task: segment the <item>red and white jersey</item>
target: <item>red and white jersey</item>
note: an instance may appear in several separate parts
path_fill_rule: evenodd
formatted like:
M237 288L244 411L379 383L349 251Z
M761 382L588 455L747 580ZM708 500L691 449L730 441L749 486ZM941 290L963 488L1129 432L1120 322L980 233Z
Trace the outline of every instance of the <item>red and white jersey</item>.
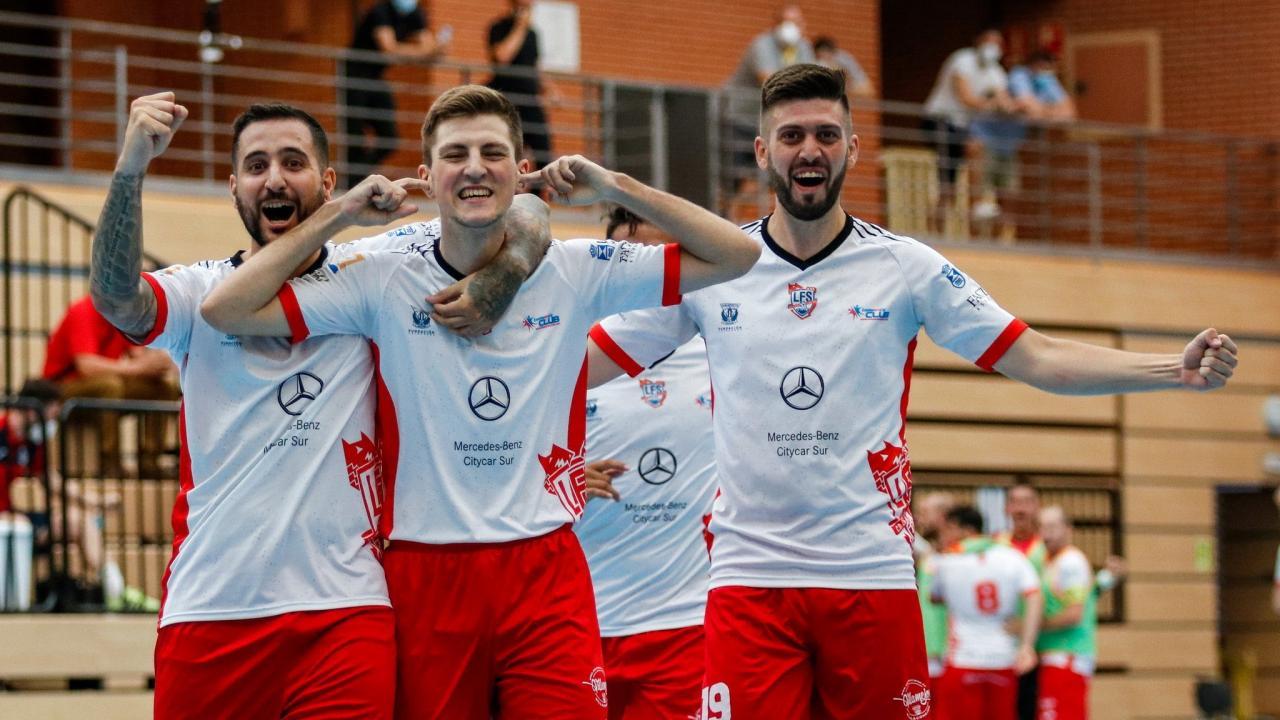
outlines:
M312 335L355 334L372 339L385 394L380 390L380 413L389 409L382 426L384 474L389 492L382 528L386 538L424 543L501 542L543 535L578 518L583 510L586 392L585 335L596 319L628 309L678 302L679 246L651 247L608 241L582 240L554 241L535 273L521 286L507 314L489 334L477 339L463 338L434 325L425 298L463 277L440 256L438 226L412 225L411 244L403 250L359 253L292 281L280 291L295 343Z
M621 500L596 499L590 502L575 528L590 566L602 636L614 637L701 625L706 602L709 559L703 531L715 491L714 451L711 411L712 400L704 343L694 339L636 378L620 377L587 393L587 461L618 459L630 469L612 480Z
M743 228L766 247L754 268L739 278L689 294L679 307L628 313L607 320L591 334L601 348L632 375L699 332L705 338L712 382L716 390L715 434L717 474L721 492L714 505L711 586L820 587L843 589L902 589L915 587L911 547L915 529L910 515L911 473L905 437L905 420L913 352L921 326L939 344L989 370L1027 326L999 307L982 287L928 246L849 217L841 233L809 260L799 260L777 245L766 232L767 217Z
M979 549L951 552L935 556L935 573L931 596L947 605L949 628L946 666L970 669L1009 669L1015 664L1018 640L1004 629L1005 622L1019 613L1021 598L1040 592L1040 581L1033 566L1020 552L1006 546L992 543Z
M159 303L155 326L143 343L168 351L180 369L182 389L180 491L173 514L174 554L165 575L160 626L181 622L258 618L291 612L389 604L379 556L378 520L384 500L375 434L373 363L368 343L360 338L317 338L293 346L285 339L239 337L220 333L200 318L199 305L216 284L242 262L239 254L229 259L172 267L145 276ZM358 245L327 246L311 273L319 273L321 265L341 263L352 252L405 245L391 233Z

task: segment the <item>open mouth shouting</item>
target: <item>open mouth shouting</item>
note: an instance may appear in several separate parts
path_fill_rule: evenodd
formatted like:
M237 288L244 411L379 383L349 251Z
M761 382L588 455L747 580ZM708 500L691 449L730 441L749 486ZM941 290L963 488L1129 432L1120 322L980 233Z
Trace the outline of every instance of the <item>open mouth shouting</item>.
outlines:
M804 189L814 189L822 187L826 184L829 175L825 169L813 167L808 167L794 171L791 175L792 183Z
M290 228L295 222L297 214L297 202L285 199L273 199L262 202L259 207L261 216L265 221L265 227L274 233L279 234Z

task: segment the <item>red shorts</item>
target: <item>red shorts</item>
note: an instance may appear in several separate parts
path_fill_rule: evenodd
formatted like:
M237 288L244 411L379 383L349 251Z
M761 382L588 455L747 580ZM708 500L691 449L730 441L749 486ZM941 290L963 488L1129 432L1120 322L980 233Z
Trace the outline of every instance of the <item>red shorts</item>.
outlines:
M395 613L398 649L396 717L406 720L497 720L528 719L603 720L607 717L607 695L593 590L585 558L574 533L566 526L543 536L511 542L429 545L394 540L384 554L384 568Z
M271 720L287 717L387 720L393 716L395 669L394 619L390 607L359 607L347 609L297 612L259 619L175 623L159 630L155 653L154 719L160 720L190 719Z
M666 720L691 718L698 712L704 665L704 630L700 625L676 629L655 631L628 636L602 638L603 650L609 685L609 720Z
M1042 665L1039 670L1039 691L1037 707L1037 720L1087 720L1087 699L1089 678L1066 668Z
M710 591L705 623L707 656L701 715L702 720L775 720L779 718L811 718L815 720L923 720L930 718L931 698L921 613L916 590L844 590L813 588L772 589L724 586Z
M947 667L941 678L936 682L935 705L936 720L968 720L975 717L984 720L1016 720L1018 679L1013 669L988 670Z

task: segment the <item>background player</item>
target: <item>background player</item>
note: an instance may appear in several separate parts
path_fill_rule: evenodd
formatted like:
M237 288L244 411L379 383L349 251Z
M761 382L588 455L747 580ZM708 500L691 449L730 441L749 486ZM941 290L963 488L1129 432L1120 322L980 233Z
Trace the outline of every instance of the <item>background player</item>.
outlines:
M1223 386L1236 366L1234 341L1212 329L1202 332L1178 354L1137 354L1055 339L1036 332L997 305L988 292L931 248L850 216L838 205L840 189L858 151L841 72L814 65L795 65L772 75L762 90L761 136L755 140L757 164L768 173L776 199L774 213L744 227L765 249L755 267L743 277L686 296L679 307L624 314L592 330L591 381L600 383L625 369L636 372L700 332L707 344L709 365L717 396L715 425L720 493L714 506L711 586L706 617L707 668L703 713L706 720L780 717L873 718L929 717L930 706L923 634L912 563L911 473L905 437L907 395L916 336L923 327L934 341L980 366L1055 393L1097 394L1181 387L1204 390Z
M523 320L508 319L474 341L434 332L412 312L421 298L488 261L502 245L501 225L526 162L516 163L521 137L519 117L510 102L489 87L463 86L446 91L431 106L423 126L424 161L417 179L370 178L259 254L209 296L202 309L207 320L227 332L275 335L364 334L377 344L388 406L395 407L395 431L414 442L391 441L384 462L392 499L383 523L391 540L384 563L400 641L396 712L402 718L604 717L607 698L590 578L576 538L566 525L581 515L584 499L585 334L596 319L625 309L678 301L679 294L734 277L753 265L760 251L738 228L702 209L575 156L559 159L525 182L545 181L554 193L575 203L614 202L638 213L686 244L660 247L587 240L553 243L538 272L520 290L516 303ZM402 253L371 253L361 262L284 284L292 268L334 233L355 224L380 225L414 210L404 202L410 189L422 189L439 201L443 228Z
M1009 529L996 534L997 541L1008 545L1023 554L1031 563L1039 576L1043 577L1046 554L1045 545L1039 534L1039 516L1041 509L1040 493L1026 478L1018 478L1005 494L1006 509L1011 525ZM1017 704L1019 720L1034 720L1037 712L1039 669L1035 667L1019 676ZM1044 595L1048 594L1047 589L1043 589Z
M936 560L936 572L932 588L932 600L946 605L950 629L944 674L935 687L941 704L936 717L957 720L1012 720L1016 715L1017 675L1028 671L1036 665L1035 643L1045 600L1040 591L1040 578L1028 560L1015 550L982 535L983 517L973 506L960 506L946 513L948 551ZM1006 623L1020 615L1024 618L1016 638L1006 631Z
M702 620L706 601L709 559L702 531L704 516L709 516L715 483L710 388L704 344L696 338L634 379L620 377L587 394L587 444L589 493L613 499L588 503L581 520L574 526L591 570L609 688L610 720L662 720L691 717L698 711L703 668ZM611 213L606 237L649 245L671 242L671 237L619 207Z
M1047 553L1044 573L1047 590L1043 627L1037 645L1040 655L1038 720L1083 720L1087 717L1089 684L1096 663L1097 595L1089 562L1083 552L1072 544L1072 524L1060 507L1050 505L1040 513L1039 524Z
M233 126L231 193L252 243L230 259L174 267L138 278L141 260L141 184L150 161L164 151L188 112L168 92L134 101L121 154L93 244L91 283L94 302L120 330L171 353L180 363L183 387L181 489L174 513L175 551L167 571L156 654L156 717L281 717L288 713L314 713L318 717L390 717L394 675L393 624L379 557L382 547L375 527L384 500L374 439L373 365L367 344L356 338L323 338L291 347L282 341L225 335L203 322L196 311L205 294L244 261L280 238L329 199L335 182L324 129L307 113L283 105L254 105ZM294 274L356 260L359 252L325 245L289 270ZM460 302L441 308L453 319L470 317ZM383 237L360 248L401 245L399 238Z

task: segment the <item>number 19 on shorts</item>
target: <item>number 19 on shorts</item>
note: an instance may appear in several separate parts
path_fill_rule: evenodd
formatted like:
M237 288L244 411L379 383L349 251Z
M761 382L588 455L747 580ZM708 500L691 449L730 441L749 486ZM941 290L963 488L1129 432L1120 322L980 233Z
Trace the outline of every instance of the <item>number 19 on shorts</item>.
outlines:
M702 689L702 705L698 720L731 720L731 713L730 692L728 686L724 683L715 683Z

